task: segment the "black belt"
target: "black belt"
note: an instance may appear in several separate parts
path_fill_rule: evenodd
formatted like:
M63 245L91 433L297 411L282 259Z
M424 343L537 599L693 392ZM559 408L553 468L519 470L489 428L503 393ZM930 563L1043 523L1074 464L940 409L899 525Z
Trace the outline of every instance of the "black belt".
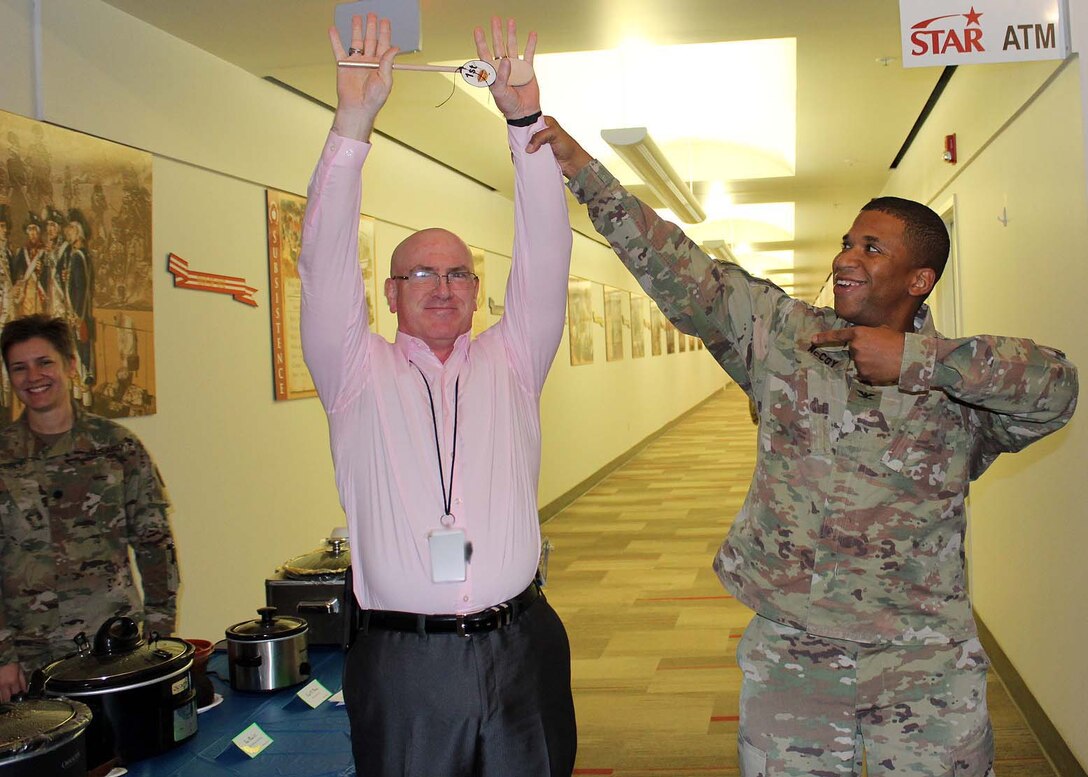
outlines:
M476 613L461 615L427 615L405 612L382 610L363 610L362 615L362 627L396 631L435 633L454 633L466 637L473 634L488 632L509 626L542 595L538 585L534 580L523 592L511 599Z

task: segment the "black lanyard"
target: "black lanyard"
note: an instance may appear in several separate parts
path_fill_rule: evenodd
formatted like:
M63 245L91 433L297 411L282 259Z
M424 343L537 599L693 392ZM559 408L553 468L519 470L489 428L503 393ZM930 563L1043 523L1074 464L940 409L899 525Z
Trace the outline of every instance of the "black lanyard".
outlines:
M452 516L451 510L452 504L454 469L456 453L459 388L459 376L455 382L454 418L453 431L453 442L451 450L450 483L448 496L445 487L436 414L432 391L424 373L414 362L410 362L419 372L427 389L432 418L440 478L444 507L443 517Z

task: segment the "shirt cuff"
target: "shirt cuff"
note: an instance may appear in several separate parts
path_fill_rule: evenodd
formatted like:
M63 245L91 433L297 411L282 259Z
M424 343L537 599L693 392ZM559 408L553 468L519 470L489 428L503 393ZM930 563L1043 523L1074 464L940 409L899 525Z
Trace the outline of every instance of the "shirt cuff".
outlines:
M935 369L937 349L937 338L913 333L906 332L898 386L902 391L915 394L928 392L931 387Z
M371 144L368 142L351 139L340 136L330 131L322 153L322 158L327 165L342 167L355 167L361 170L364 161L371 148Z
M533 134L547 127L542 116L538 116L532 124L527 126L507 125L508 133L508 141L512 150L523 151L527 145Z

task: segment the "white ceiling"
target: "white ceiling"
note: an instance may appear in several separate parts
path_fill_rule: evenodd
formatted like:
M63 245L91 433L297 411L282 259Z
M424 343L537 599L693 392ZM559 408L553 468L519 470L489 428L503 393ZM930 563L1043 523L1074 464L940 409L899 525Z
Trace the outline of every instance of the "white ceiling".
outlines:
M794 176L731 181L726 186L735 203L793 203L793 239L752 245L752 251L793 252L795 295L812 300L825 279L840 240L860 206L883 189L890 166L940 76L940 68L902 69L899 57L898 3L891 0L494 0L421 0L423 51L402 57L407 62L463 61L475 57L471 27L487 24L493 12L517 18L520 33L537 30L541 53L610 49L633 37L668 45L796 37L796 143ZM329 105L335 104L334 73L325 30L332 21L335 1L313 0L105 0L113 6L259 76L272 78ZM459 89L451 96L450 82L443 77L405 72L398 74L394 94L379 118L377 130L504 193L513 191L503 127L486 108ZM728 83L758 78L755 72L697 73L708 106L727 91ZM580 208L573 209L575 229L596 236ZM671 94L648 95L668 111ZM693 188L702 196L710 195L711 185L697 181ZM607 90L608 82L594 83L591 72L585 79L591 88ZM543 107L548 111L548 83L542 83Z

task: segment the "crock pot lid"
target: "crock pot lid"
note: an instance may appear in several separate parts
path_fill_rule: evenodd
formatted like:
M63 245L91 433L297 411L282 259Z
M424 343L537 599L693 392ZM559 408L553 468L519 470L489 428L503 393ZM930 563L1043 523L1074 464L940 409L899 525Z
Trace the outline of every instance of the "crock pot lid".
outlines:
M281 638L303 633L309 626L304 619L291 616L276 615L276 607L263 607L258 609L261 618L235 624L226 630L226 636L230 639L249 641L266 640L272 638Z
M284 572L291 576L302 577L316 575L329 575L342 574L351 563L351 558L349 546L347 539L335 538L329 538L324 546L302 555L294 557L286 561L283 566Z
M87 726L91 719L90 709L80 702L66 699L28 699L22 701L0 704L0 756L9 756L36 750L72 736Z
M53 692L104 689L128 685L134 682L154 679L160 676L167 676L190 661L195 650L192 645L180 639L165 637L143 645L129 652L110 655L74 655L55 662L44 668L46 691Z

